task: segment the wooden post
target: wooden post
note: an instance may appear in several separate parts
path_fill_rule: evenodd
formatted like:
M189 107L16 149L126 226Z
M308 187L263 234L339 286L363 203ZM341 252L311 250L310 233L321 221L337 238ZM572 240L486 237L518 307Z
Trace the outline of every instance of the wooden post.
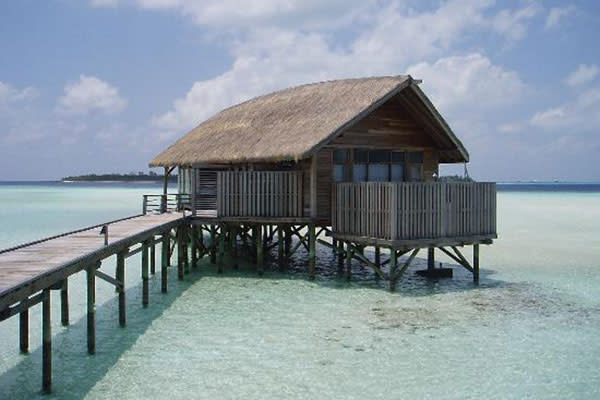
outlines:
M42 335L43 339L42 346L42 384L43 392L50 393L52 385L52 341L51 318L51 304L50 289L43 289L42 312Z
M283 233L283 229L282 227L279 223L277 226L277 230L278 252L278 259L279 269L282 271L285 265L284 246Z
M211 225L210 228L210 263L212 264L216 264L216 229L215 225Z
M177 262L178 280L184 280L184 245L183 224L177 228L176 234L177 248Z
M20 349L21 353L28 353L29 349L29 308L24 309L19 315L19 321L20 343Z
M396 280L397 260L397 255L395 249L391 248L390 249L390 270L389 274L390 286L390 291L394 291L396 287L396 283L397 279Z
M430 271L434 269L435 267L435 248L433 247L429 247L428 250L428 257L427 259L428 265L427 269Z
M161 255L161 292L166 294L167 290L168 276L169 256L170 236L170 232L166 231L168 232L163 232L162 236Z
M311 157L310 173L309 177L310 213L310 218L316 218L318 213L317 208L317 156L316 154Z
M154 234L151 238L150 251L150 272L153 276L154 275L156 271L156 262L155 241Z
M117 253L117 267L116 280L121 282L122 286L119 291L118 296L119 319L119 323L121 327L125 327L126 323L126 309L125 286L125 253L127 253L127 250Z
M308 226L309 232L309 279L314 281L315 277L316 252L316 228L314 223L310 223Z
M229 244L231 255L231 261L233 269L236 270L239 268L238 261L237 237L237 231L238 233L237 227L232 227L230 233L230 246Z
M95 354L96 343L95 338L96 337L95 332L95 271L100 265L91 265L86 268L87 288L87 346L89 354Z
M197 226L193 225L191 225L191 265L192 269L193 269L197 268L198 256L198 230Z
M142 278L142 303L143 307L147 307L149 303L149 281L148 258L149 244L147 240L142 243L141 265L142 271L141 270Z
M62 286L60 291L61 305L61 322L62 326L69 326L69 311L68 288L68 278L65 278Z
M292 238L291 230L291 226L287 225L284 228L284 250L286 258L286 264L289 260L291 248Z
M351 270L352 265L353 251L350 242L346 242L346 278L349 282L351 280L352 268Z
M220 225L220 233L217 240L218 246L218 268L217 272L220 274L223 273L224 269L225 259L224 254L225 256L225 250L226 230L224 225Z
M473 247L473 278L475 283L479 283L479 244L474 244Z
M379 268L381 268L381 249L379 246L375 246L375 257L374 264ZM380 280L379 279L379 274L376 273L375 276L376 281Z
M335 248L337 247L338 243L337 239L333 239L332 242L332 252L336 253L335 252Z
M264 271L264 255L263 250L264 252L263 229L263 225L257 225L254 230L256 237L255 239L256 243L256 263L257 271L259 275L263 275Z
M182 232L183 250L184 271L186 274L190 272L189 251L188 252L190 245L190 226L186 224L185 224L182 226L183 230Z
M340 273L343 271L344 261L344 241L340 240L338 240L338 269Z

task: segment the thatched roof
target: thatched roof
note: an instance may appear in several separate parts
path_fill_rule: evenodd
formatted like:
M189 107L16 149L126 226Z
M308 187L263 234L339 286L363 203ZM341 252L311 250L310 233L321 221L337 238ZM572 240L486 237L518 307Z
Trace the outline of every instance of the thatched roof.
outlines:
M401 91L411 89L431 115L430 123L438 128L451 148L446 151L449 156L446 161L468 161L468 153L433 106L419 89L411 76L382 77L339 80L309 84L291 88L258 97L226 109L203 122L152 160L149 166L167 166L212 163L267 162L287 160L298 160L310 157L323 145L327 143Z

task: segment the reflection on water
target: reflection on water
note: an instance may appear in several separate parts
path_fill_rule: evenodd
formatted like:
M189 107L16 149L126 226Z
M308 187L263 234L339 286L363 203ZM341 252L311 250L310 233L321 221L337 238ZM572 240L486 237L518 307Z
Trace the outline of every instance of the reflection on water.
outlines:
M70 280L72 325L66 329L59 326L58 295L53 294L54 340L54 386L56 398L348 398L438 398L451 399L480 398L598 398L600 377L599 358L600 302L597 253L600 221L598 212L579 217L572 211L598 201L598 196L568 194L568 208L553 193L550 199L539 193L511 193L499 193L501 239L491 247L482 247L482 282L476 287L469 272L454 265L454 278L432 281L415 275L414 270L425 267L425 260L419 258L403 278L396 293L389 293L369 269L354 263L351 283L340 277L332 250L318 246L317 280L306 280L306 252L300 250L286 271L278 271L276 259L270 258L265 276L259 279L251 265L243 264L238 272L228 269L221 276L205 261L182 282L177 281L175 268L170 271L169 294L161 295L158 275L151 280L150 308L141 308L140 263L139 255L127 260L127 328L118 328L116 296L111 286L98 281L98 322L97 355L87 356L86 347L84 274ZM31 322L32 355L18 355L17 318L0 323L0 398L41 398L40 309L34 306ZM580 246L563 244L571 238L592 238ZM112 259L103 266L107 273L115 272ZM576 225L566 240L567 220ZM549 228L560 224L563 235ZM532 241L531 230L538 235Z

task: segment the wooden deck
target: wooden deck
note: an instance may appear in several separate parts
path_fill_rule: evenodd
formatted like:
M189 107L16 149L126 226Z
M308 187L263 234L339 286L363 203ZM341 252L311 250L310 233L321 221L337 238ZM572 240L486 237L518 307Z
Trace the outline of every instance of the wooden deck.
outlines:
M20 247L0 251L0 316L7 307L26 298L30 295L44 289L48 288L72 274L81 271L85 266L112 255L149 237L174 227L184 216L180 213L168 213L138 216L81 230ZM104 246L104 235L100 233L103 225L108 225L108 245Z

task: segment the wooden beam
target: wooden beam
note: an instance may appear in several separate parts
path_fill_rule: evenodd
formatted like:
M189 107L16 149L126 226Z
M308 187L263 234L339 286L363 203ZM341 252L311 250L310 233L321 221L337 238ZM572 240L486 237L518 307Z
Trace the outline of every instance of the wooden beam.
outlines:
M91 265L86 268L87 288L87 346L89 354L95 354L96 344L95 317L95 285L96 271L100 264L96 265Z
M99 270L95 270L95 275L99 278L115 286L117 292L120 292L124 290L123 287L123 283L117 279L112 277L105 273Z
M263 226L258 224L255 229L256 235L256 240L257 258L256 263L257 271L259 275L263 275L264 271L264 258L263 247L264 243L263 238Z
M480 245L477 244L473 245L473 279L475 283L479 283L479 246Z
M122 290L119 291L118 296L119 319L119 323L121 327L125 327L126 323L126 309L125 286L125 252L121 252L117 254L117 270L116 277L117 281L121 282L122 286Z
M142 279L142 303L143 307L147 307L149 303L149 265L148 259L149 243L150 242L146 241L142 243L141 271Z
M51 393L52 389L52 338L51 315L51 302L50 289L46 289L43 291L42 312L42 388L44 393Z
M61 307L61 322L62 326L69 326L69 311L68 288L68 277L63 282L62 288L60 289Z
M20 345L20 349L21 353L29 353L29 310L28 308L23 311L19 313L19 329Z
M316 256L316 239L315 224L311 223L308 227L309 233L309 279L314 280L315 278Z
M170 234L169 232L163 232L162 236L161 255L161 293L167 293L168 281L169 252L169 248Z
M317 167L317 154L314 154L311 159L309 180L310 200L310 218L317 218Z

